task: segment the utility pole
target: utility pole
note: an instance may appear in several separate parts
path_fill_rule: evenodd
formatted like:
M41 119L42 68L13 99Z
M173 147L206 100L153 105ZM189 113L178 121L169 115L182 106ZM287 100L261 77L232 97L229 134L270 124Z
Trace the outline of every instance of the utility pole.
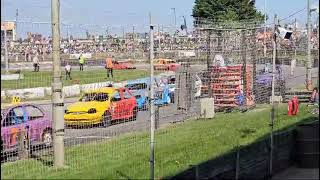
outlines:
M176 31L177 30L177 26L176 15L176 8L170 8L173 10L174 16L174 35Z
M135 27L134 25L132 30L133 32L132 31L133 44L132 50L134 53L135 49ZM135 54L134 55L135 57Z
M318 92L320 88L318 87L320 87L319 84L319 73L320 73L319 69L320 63L319 48L319 15L318 13L318 17L317 24L318 22L317 27L317 36L318 44L317 42L318 46L318 51L317 52L318 54L318 58L317 56L318 60L318 74L317 72L318 76L317 80Z
M264 14L265 12L264 21L265 25L264 26L264 57L266 57L267 50L266 45L266 27L267 23L266 25L267 21L267 17L266 6L266 0L264 0Z
M57 168L62 168L64 165L64 116L63 118L64 112L64 99L62 89L61 77L61 73L60 64L61 66L60 57L60 0L51 0L52 26L53 57L53 71L52 94L52 105L53 113L52 111L53 123L53 137L54 145L53 143L54 155L54 166Z
M18 9L16 9L16 14L15 27L15 31L16 41L18 38L18 30L17 32L18 28L17 30L18 20Z
M5 22L4 25L5 23L4 32L4 46L5 54L4 54L6 69L6 74L9 74L9 66L8 55L8 51L7 47L8 49L7 40L7 28Z
M152 17L150 12L149 16L150 22L150 36L149 34L150 42L150 83L150 96L149 94L150 100L150 124L150 138L151 136L150 143L150 179L154 180L154 168L155 158L154 160L155 154L154 150L155 138L155 116L154 99L154 69L153 65L154 53L154 46L153 33L154 27L152 23Z
M273 39L273 62L272 87L272 102L271 117L270 128L271 126L270 141L270 154L269 171L270 175L272 178L273 166L273 130L274 126L275 110L274 102L275 92L275 82L276 64L276 53L277 45L276 41L277 41L276 37L277 26L279 26L275 23L277 23L277 15L275 15L274 18L274 24Z
M310 0L308 0L307 7L307 34L308 38L307 53L308 60L307 67L307 80L306 78L307 88L309 90L311 90L312 82L312 70L311 53L311 29L310 18L311 14L310 7Z
M123 39L125 39L125 29L123 25L122 27Z
M294 38L294 58L296 62L297 60L297 40L298 39ZM295 17L294 28L294 33L298 32L297 31L297 26L296 28L297 22L296 18Z
M158 25L158 52L159 50L158 55L159 55L161 51L161 40L160 29L160 25Z

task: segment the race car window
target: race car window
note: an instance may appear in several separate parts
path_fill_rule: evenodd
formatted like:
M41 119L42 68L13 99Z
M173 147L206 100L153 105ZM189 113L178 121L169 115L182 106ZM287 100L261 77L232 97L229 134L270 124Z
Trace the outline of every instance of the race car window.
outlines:
M163 92L161 91L156 91L155 94L155 99L162 99Z
M98 93L94 96L93 100L103 102L103 101L107 101L109 98L107 93Z
M175 76L171 77L169 77L169 81L168 84L175 84Z
M146 89L147 88L147 84L145 83L138 83L134 84L129 84L124 87L128 88L130 90L139 90Z
M23 111L22 107L17 107L12 109L11 109L7 115L6 119L5 120L3 125L4 127L9 126L17 125L22 123L23 121Z
M112 95L112 97L111 101L114 102L120 101L121 99L120 93L117 91Z
M96 93L85 93L80 100L81 102L85 102L92 101Z
M28 120L32 120L31 121L35 119L42 118L44 115L41 110L36 107L32 106L26 106L25 109L29 118Z
M128 91L124 91L124 98L126 99L130 99L132 97Z

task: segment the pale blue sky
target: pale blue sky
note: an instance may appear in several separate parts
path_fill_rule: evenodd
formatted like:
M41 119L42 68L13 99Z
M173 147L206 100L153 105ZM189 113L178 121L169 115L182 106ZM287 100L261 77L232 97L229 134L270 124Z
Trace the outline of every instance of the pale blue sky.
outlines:
M189 26L191 26L193 20L191 16L194 0L61 0L61 22L75 24L77 25L69 28L69 33L80 34L85 34L85 29L89 29L91 32L102 33L107 29L105 25L110 26L109 32L113 33L122 33L122 25L126 31L132 31L132 26L135 26L136 31L148 31L147 25L148 23L148 13L152 12L155 24L160 24L164 25L164 29L174 26L174 16L171 8L176 8L177 20L178 25L183 23L182 15L186 17ZM19 21L46 22L50 22L51 8L51 0L1 0L1 20L5 16L4 20L15 20L15 10L19 8ZM302 9L307 6L307 0L267 0L267 13L271 19L276 12L280 18L286 17L294 12ZM23 23L18 28L19 34L24 34L29 30L45 33L50 33L50 24L37 24ZM290 22L297 18L298 22L302 23L306 23L306 9L304 11L286 20ZM264 6L264 0L256 0L256 5L257 9L263 12ZM318 0L311 0L311 4L318 4ZM62 26L62 34L66 33L66 27ZM319 15L313 14L314 19Z

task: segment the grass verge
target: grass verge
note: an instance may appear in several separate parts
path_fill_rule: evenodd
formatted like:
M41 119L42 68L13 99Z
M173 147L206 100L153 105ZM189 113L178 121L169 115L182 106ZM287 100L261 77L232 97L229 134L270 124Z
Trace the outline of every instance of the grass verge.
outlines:
M65 80L65 75L63 71L62 77L62 81L64 86L75 84L85 84L99 82L107 81L111 81L118 82L127 80L140 78L148 76L148 72L143 70L114 70L114 78L107 78L107 71L104 69L91 69L83 71L73 70L71 74L72 80ZM12 89L32 88L35 87L51 87L52 77L52 71L42 71L38 72L26 71L22 71L23 76L24 74L24 79L18 80L9 80L7 81L1 80L1 90Z
M191 120L184 123L172 125L157 130L156 134L155 155L155 173L158 178L170 176L188 168L190 164L196 164L219 156L231 150L238 145L246 145L254 142L268 134L270 129L269 124L270 107L263 106L245 113L238 112L226 114L218 113L215 118L206 120ZM140 178L145 179L149 178L149 141L150 137L148 132L140 132L118 136L110 140L88 144L78 145L66 148L66 162L67 168L58 170L48 166L43 165L41 161L32 159L7 163L1 165L1 179L14 179L18 178L39 179L53 178L62 179L77 179L81 178L88 179L118 179L122 178L129 179L135 179ZM275 130L287 128L291 128L311 117L306 106L302 105L298 116L290 117L286 116L286 105L281 105L276 110L276 117Z

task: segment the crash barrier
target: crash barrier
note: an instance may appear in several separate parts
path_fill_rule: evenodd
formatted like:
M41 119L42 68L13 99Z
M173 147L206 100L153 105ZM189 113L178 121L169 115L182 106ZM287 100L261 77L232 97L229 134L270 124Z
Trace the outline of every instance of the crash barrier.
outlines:
M4 99L16 96L20 97L22 99L37 99L52 95L52 92L51 87L41 87L37 88L20 89L14 90L7 90L1 91L1 99ZM86 84L80 85L64 86L63 88L64 96L67 97L71 97L78 96L82 93L81 92L93 89L110 86L108 85L112 84L113 86L113 82L107 81L109 82L105 82ZM120 87L124 84L122 83L114 83L114 86L119 87Z
M19 80L24 78L23 74L1 74L1 80Z
M41 88L30 88L26 89L10 90L6 90L5 93L6 97L10 97L17 96L23 99L31 99L40 98L45 96L45 91L43 87L39 87Z
M103 59L99 59L95 60L85 60L85 66L99 66L104 67L105 63L105 60ZM61 66L65 66L68 62L70 64L68 65L75 66L79 66L79 60L75 60L74 59L70 60L65 60L61 62Z
M105 59L97 59L95 60L85 60L85 66L99 66L104 67L105 65L105 61L106 63ZM68 60L64 60L61 62L61 66L65 66L68 62L70 64L68 65L75 66L79 66L79 60L75 59L72 59ZM131 63L133 63L133 60L129 59L127 59L124 61ZM122 61L121 59L117 59L115 60Z
M70 54L69 58L72 59L78 59L79 58L81 54L77 53L75 54ZM92 56L92 54L90 53L84 53L81 55L85 58L91 58Z

